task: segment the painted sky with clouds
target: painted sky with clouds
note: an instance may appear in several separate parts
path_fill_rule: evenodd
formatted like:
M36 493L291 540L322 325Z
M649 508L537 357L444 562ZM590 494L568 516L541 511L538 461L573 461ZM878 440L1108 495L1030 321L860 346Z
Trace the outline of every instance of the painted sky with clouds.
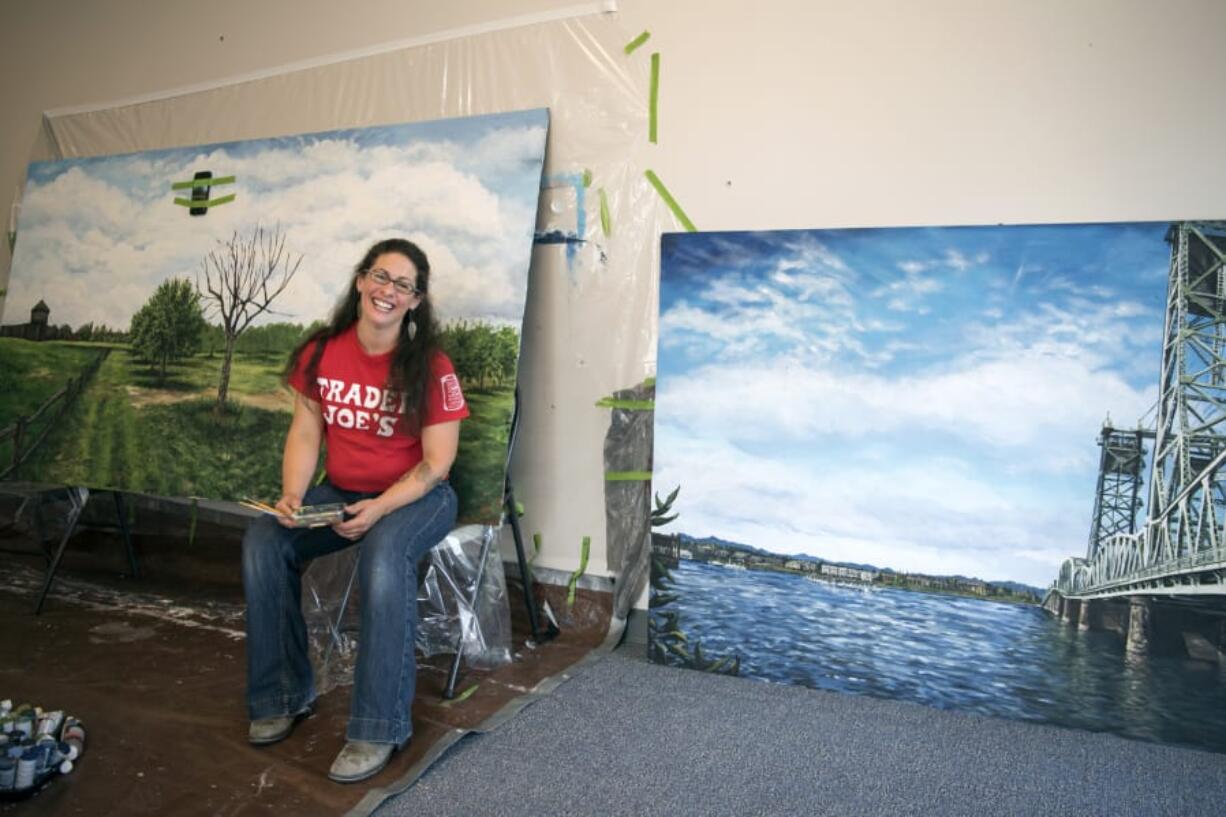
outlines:
M547 128L548 112L542 109L475 117L32 164L21 206L4 323L22 323L40 298L49 305L51 323L76 327L87 322L123 328L160 282L170 277L195 277L205 254L220 240L257 223L285 231L288 249L305 257L296 278L273 306L279 313L266 319L308 323L328 314L368 245L384 237L402 235L421 245L432 263L432 292L442 317L521 323ZM234 192L237 199L197 218L173 203L172 182L190 180L198 170L211 170L215 177L236 175L236 184L217 188L214 197Z
M662 492L680 484L679 519L666 529L698 536L714 535L771 550L908 570L1048 585L1066 556L1085 554L1098 462L1097 435L1108 412L1117 427L1132 427L1156 401L1169 247L1163 240L1167 223L1122 224L670 234L662 240L661 310L655 442L655 486Z

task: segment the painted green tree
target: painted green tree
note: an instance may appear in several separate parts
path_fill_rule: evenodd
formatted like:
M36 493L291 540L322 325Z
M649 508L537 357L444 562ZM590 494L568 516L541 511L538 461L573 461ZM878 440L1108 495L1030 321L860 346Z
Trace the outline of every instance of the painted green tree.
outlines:
M441 340L442 346L452 361L458 375L467 387L484 390L490 387L502 387L514 380L519 350L519 336L513 327L502 327L496 330L490 325L480 322L470 323L465 321L448 325L443 331Z
M148 301L138 310L131 320L129 335L131 347L138 357L158 368L159 379L165 381L168 363L194 355L199 350L205 323L198 293L190 280L170 278L160 284Z

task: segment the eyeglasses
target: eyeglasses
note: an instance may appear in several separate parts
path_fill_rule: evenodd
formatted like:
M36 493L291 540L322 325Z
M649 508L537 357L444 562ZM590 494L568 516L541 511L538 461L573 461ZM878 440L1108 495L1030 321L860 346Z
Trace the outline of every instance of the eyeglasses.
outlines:
M375 284L382 286L391 283L399 294L409 297L423 294L421 290L414 285L408 278L394 278L385 270L376 268L372 270L366 270L365 273Z

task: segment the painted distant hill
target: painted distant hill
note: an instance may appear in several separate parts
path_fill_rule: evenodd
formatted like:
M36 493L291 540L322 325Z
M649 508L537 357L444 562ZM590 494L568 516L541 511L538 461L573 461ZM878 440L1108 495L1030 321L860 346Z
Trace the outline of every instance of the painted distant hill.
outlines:
M801 553L787 554L767 550L746 544L720 538L715 536L695 537L682 533L680 539L683 546L696 544L721 547L730 550L743 552L754 555L819 564L826 563L843 567L895 575L918 575L865 563L839 562ZM961 575L925 574L937 578L950 579L963 582L981 582L1022 594L1034 594L1041 597L1046 590L1019 582L1005 580L991 581Z

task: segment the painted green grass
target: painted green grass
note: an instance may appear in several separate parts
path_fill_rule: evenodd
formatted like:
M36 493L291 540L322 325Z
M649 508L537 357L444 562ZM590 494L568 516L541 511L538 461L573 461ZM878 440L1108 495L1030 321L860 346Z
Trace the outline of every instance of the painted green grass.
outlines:
M274 496L279 492L281 447L290 419L289 412L236 404L222 416L213 414L214 392L182 387L189 394L170 394L170 400L149 399L150 393L139 391L134 397L132 385L142 383L148 369L125 350L115 350L100 369L89 388L23 470L24 478L172 496L205 496L232 500L248 494ZM184 385L209 367L188 364L174 367L170 378ZM266 375L258 369L249 379L257 383Z
M280 360L257 356L235 356L230 391L237 398L223 416L214 415L215 386L221 360L202 355L170 366L166 380L161 382L153 371L121 347L114 350L83 395L22 470L22 478L103 488L111 487L159 495L236 499L247 495L269 498L279 496L281 450L291 415L287 409L255 406L241 398L280 393ZM472 416L463 423L460 451L450 477L460 497L461 521L493 523L500 518L505 457L514 390L503 389L467 391Z
M15 338L0 338L0 407L0 429L9 427L20 417L31 417L44 402L66 385L69 380L79 375L100 352L97 346L64 342L33 342ZM11 440L0 441L0 467L9 465L13 455L13 444ZM29 429L29 433L37 434L45 427L41 420L37 428Z
M216 393L223 359L219 354L212 357L203 354L169 365L166 379L161 379L156 369L135 361L130 366L130 383L141 388L180 392L198 392L203 396ZM232 363L229 391L231 395L276 393L281 387L280 376L284 363L284 357L273 358L263 355L248 355L236 354Z
M88 345L59 342L38 343L14 338L0 338L0 383L4 384L0 392L0 428L5 428L19 416L29 416L48 398L84 369L99 353L97 348Z
M460 498L459 521L495 524L501 516L504 472L510 419L514 403L513 387L483 391L471 390L465 393L471 416L462 424L459 454L449 477Z

